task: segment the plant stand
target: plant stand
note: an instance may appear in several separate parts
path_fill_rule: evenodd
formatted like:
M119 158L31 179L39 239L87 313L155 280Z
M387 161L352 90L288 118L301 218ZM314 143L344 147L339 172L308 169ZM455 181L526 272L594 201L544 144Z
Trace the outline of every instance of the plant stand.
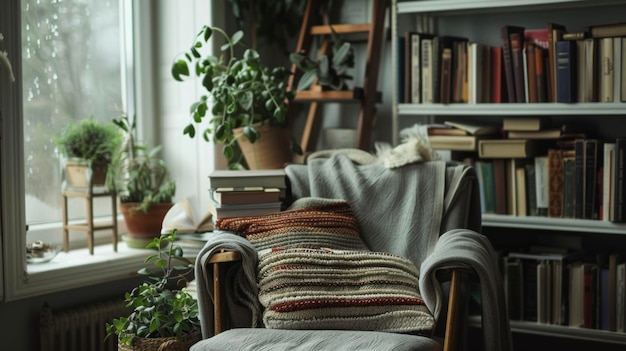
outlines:
M63 201L63 228L64 232L63 243L63 251L69 252L69 230L80 231L87 232L87 243L90 255L94 255L94 231L112 229L113 248L117 253L118 236L117 223L117 196L115 191L110 191L106 190L100 191L94 191L93 187L70 189L62 191ZM111 197L112 223L95 224L93 220L93 199L99 197ZM84 198L86 201L86 223L76 224L68 224L68 198L73 197Z

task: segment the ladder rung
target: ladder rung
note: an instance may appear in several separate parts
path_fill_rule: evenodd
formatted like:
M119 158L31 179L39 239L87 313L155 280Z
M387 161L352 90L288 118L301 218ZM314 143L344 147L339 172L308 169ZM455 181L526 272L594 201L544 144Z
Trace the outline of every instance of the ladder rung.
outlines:
M352 90L330 91L308 90L298 91L296 94L295 100L300 101L321 101L334 102L347 101L360 102L364 97L364 92L362 87L356 87ZM382 102L382 92L376 92L376 102Z
M332 27L337 34L363 33L369 32L372 27L372 25L368 23L364 24L340 24L332 25ZM312 26L309 32L313 35L328 35L332 33L330 25L319 25L317 26Z

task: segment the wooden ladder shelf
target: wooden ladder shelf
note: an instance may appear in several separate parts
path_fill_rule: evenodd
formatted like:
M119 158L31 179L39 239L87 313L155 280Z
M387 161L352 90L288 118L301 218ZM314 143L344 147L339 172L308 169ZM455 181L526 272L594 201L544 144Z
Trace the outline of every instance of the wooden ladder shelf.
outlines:
M371 22L363 24L332 24L332 29L339 35L348 35L362 33L367 34L367 47L365 71L363 86L344 91L323 91L320 85L314 83L309 90L296 92L295 101L309 103L309 108L301 142L301 147L305 155L314 150L317 141L322 120L317 112L318 104L326 102L345 103L355 103L360 104L360 109L357 128L357 148L364 150L370 150L371 137L376 111L376 104L382 100L382 94L377 91L378 77L381 55L385 16L388 0L373 0L371 16ZM309 0L305 12L297 45L296 52L309 51L313 43L313 38L321 36L322 40L319 49L319 55L325 53L331 43L331 24L319 25L314 24L315 18L323 1L315 0ZM298 80L301 75L294 64L289 84L291 89L295 89ZM297 109L291 108L289 118L293 123L294 114ZM323 22L328 23L327 19Z

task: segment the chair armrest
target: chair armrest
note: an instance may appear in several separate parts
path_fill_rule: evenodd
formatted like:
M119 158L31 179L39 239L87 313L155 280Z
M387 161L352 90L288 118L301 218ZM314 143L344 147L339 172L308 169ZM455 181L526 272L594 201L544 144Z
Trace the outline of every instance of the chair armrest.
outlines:
M451 273L448 301L446 324L443 351L460 350L460 336L464 334L463 313L465 306L463 305L467 302L463 293L462 285L467 281L466 277L473 272L469 269L463 268L452 268Z
M214 336L225 330L227 323L225 312L223 314L225 302L223 297L225 288L222 282L227 267L234 263L241 261L241 254L237 251L233 251L219 250L221 251L212 255L207 262L207 266L212 266L213 276L213 309L214 331Z

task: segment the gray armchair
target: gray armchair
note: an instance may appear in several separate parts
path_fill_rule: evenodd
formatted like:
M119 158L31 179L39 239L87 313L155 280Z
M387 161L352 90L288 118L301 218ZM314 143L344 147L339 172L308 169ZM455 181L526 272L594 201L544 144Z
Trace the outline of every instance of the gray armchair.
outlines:
M256 226L276 228L268 218L236 227L221 224L234 233L225 232L207 243L196 261L196 277L204 340L191 347L192 351L235 350L463 350L466 321L466 291L462 283L467 275L480 282L483 339L486 350L512 350L509 324L497 259L489 242L481 233L478 187L473 168L465 165L433 161L417 163L391 169L379 164L358 164L348 155L339 153L326 158L313 159L306 165L289 165L286 170L292 197L300 207L303 200L336 199L346 201L358 225L358 235L364 247L357 242L344 242L337 252L343 252L347 249L381 252L410 261L417 269L419 288L414 291L424 302L422 309L399 307L398 315L423 316L417 319L431 326L425 330L402 323L399 317L389 319L388 312L398 307L382 307L382 312L371 318L383 321L370 328L368 323L336 323L338 316L321 316L311 319L281 319L279 323L267 316L257 294L265 289L256 274L263 269L259 259L272 244L259 245L258 236L250 235L249 228ZM318 223L326 223L324 216L320 216ZM303 235L299 240L305 242L310 238ZM291 244L296 236L290 231ZM433 319L421 318L427 314Z

